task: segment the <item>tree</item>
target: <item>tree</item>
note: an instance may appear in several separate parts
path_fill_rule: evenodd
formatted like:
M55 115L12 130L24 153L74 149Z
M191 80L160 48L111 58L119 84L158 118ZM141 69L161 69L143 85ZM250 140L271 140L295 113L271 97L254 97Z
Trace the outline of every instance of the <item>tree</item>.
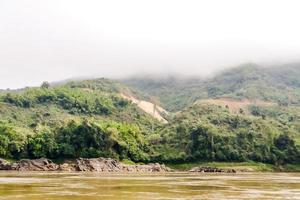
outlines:
M46 132L44 133L38 133L28 138L27 145L27 150L30 157L35 158L39 158L44 157L53 158L55 157L57 153L58 147L53 134L51 133Z
M286 163L296 161L300 159L299 152L296 146L294 141L289 135L285 134L280 134L274 141L274 146L277 148L272 150L274 151L274 152L277 158L276 164L277 163L281 164Z
M24 145L25 143L25 139L24 135L20 134L16 132L11 124L3 121L0 121L0 157L15 158L19 158L23 150Z
M41 88L49 89L48 88L50 87L50 83L46 81L44 81L41 86Z

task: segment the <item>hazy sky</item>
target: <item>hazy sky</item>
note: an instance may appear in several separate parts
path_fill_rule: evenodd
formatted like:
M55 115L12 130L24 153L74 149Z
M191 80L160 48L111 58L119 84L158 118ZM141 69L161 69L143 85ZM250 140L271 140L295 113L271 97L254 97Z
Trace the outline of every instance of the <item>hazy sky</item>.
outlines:
M0 0L0 88L11 88L38 85L44 80L53 81L74 77L85 76L96 76L117 77L146 72L151 73L183 73L187 75L205 75L222 68L247 62L266 63L291 62L300 60L300 1L278 0L209 0L205 1L177 0L94 0Z

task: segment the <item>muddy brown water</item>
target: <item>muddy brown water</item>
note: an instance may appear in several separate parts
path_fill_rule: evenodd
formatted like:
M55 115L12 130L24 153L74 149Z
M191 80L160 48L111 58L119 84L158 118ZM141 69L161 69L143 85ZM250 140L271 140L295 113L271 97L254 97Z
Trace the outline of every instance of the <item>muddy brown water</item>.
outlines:
M85 173L40 173L18 172L0 172L0 200L53 200L99 200L140 199L144 200L151 199L175 200L196 199L213 199L217 200L224 199L268 199L272 200L279 199L300 199L300 173L258 173L234 174L211 174L173 173L151 174L117 174Z

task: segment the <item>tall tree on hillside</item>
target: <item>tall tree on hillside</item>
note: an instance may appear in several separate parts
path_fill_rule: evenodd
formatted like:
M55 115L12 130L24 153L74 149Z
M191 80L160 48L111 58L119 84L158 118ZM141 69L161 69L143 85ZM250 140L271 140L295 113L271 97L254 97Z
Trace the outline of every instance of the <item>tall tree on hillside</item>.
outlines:
M47 90L50 86L50 83L46 81L44 81L41 86L41 88L46 88Z

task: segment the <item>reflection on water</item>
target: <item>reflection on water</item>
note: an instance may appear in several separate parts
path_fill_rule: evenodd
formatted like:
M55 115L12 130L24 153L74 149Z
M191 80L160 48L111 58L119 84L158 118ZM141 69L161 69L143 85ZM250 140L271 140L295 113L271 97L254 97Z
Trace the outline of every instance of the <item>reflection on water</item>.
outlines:
M103 174L81 173L34 173L0 172L0 200L10 200L14 199L27 200L47 200L51 199L62 200L76 199L93 200L104 199L108 200L123 199L180 199L247 199L300 199L300 173L268 173L246 174L200 174L178 173L154 174Z

